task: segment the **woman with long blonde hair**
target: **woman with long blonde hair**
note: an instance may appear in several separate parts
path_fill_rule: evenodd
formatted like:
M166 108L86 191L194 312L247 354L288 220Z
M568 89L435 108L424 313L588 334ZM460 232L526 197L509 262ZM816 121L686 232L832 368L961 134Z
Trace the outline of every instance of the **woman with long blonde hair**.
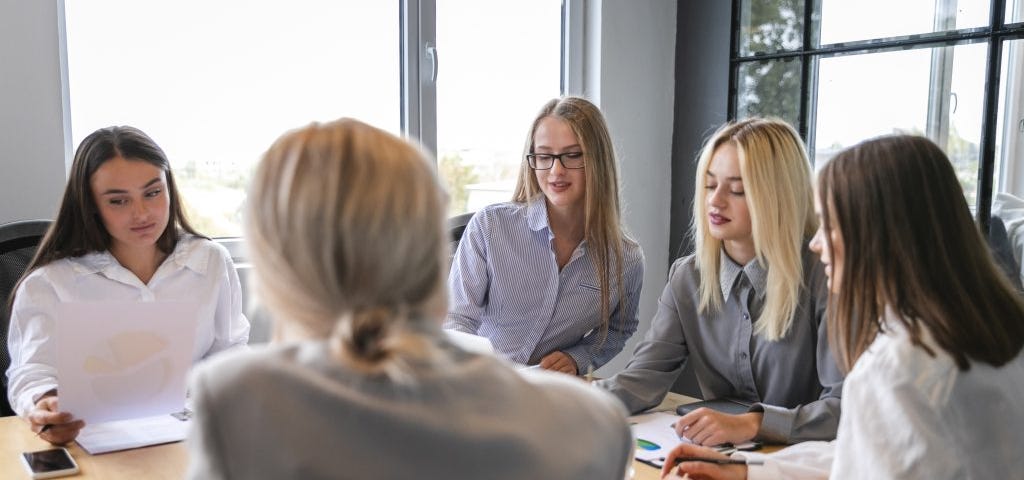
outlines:
M612 142L604 119L597 107L583 98L569 97L550 100L540 111L529 129L519 176L512 202L487 206L471 218L457 250L449 278L453 301L444 327L489 338L496 350L511 361L578 375L603 365L619 353L638 326L637 311L643 276L643 255L639 245L624 234L620 217L617 168Z
M675 426L679 434L698 444L710 445L758 440L785 442L834 438L838 422L842 377L830 353L824 321L827 294L824 273L806 245L815 229L809 163L801 140L792 128L781 120L753 118L725 124L708 140L699 157L695 191L704 193L694 199L692 231L697 252L674 262L652 326L624 371L598 384L615 394L635 413L659 404L688 361L692 361L702 395L707 400L732 400L742 412L730 414L702 407L686 413Z
M816 204L823 223L811 244L825 266L831 293L828 320L832 344L843 369L848 371L841 423L835 442L808 442L768 455L744 454L735 455L765 462L762 466L720 466L698 462L682 462L679 471L697 479L777 478L812 479L994 479L1019 478L1024 467L1020 446L1024 441L1024 301L998 266L973 220L951 162L937 145L923 137L900 135L871 139L839 152L819 173ZM689 456L716 457L718 453L683 444L674 451L666 465L674 465L673 458Z
M275 318L278 344L215 359L198 369L191 386L196 415L190 442L190 478L484 478L507 479L538 478L622 478L629 463L631 437L620 405L611 397L574 378L539 370L515 371L493 356L470 353L451 343L440 327L446 311L445 274L449 256L445 224L446 199L428 159L414 146L390 134L352 119L344 119L287 132L272 145L255 172L246 209L245 230L259 297Z

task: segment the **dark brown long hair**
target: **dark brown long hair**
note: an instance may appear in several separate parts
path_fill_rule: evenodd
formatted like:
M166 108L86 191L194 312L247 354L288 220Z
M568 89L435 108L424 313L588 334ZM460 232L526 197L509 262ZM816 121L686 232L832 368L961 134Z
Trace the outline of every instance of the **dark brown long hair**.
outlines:
M148 136L139 129L128 126L116 126L97 130L83 140L76 151L72 167L57 216L41 243L23 278L36 269L59 259L78 256L109 249L112 240L100 217L94 200L90 182L91 177L99 167L109 160L119 157L132 161L143 161L164 170L170 203L168 225L156 242L157 248L166 255L174 251L182 231L202 237L189 223L184 212L168 159L160 147Z
M819 195L825 232L838 228L845 252L840 291L832 296L828 317L830 342L839 362L847 372L885 326L881 320L886 307L891 308L909 332L913 343L932 354L936 353L922 343L922 330L927 329L939 347L951 355L961 370L969 369L971 359L998 367L1013 359L1024 345L1024 301L997 266L973 219L949 159L934 143L923 137L896 135L869 140L842 151L823 168L819 175ZM831 250L831 235L824 235Z

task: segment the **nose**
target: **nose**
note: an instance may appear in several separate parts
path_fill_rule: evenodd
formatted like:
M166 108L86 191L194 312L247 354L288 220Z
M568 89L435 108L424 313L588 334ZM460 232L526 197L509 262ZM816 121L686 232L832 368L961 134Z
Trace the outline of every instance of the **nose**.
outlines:
M554 158L552 166L549 170L550 174L559 175L565 173L566 169L562 163L562 158Z
M714 188L708 196L707 202L709 206L712 206L718 208L723 208L727 204L724 200L724 190L723 186L719 185L718 187Z
M815 233L811 240L809 244L809 248L820 256L823 261L827 260L825 257L825 242L823 236L824 236L823 232L820 227Z
M148 214L148 208L144 202L137 201L133 203L134 208L132 209L132 213L134 218L145 218Z

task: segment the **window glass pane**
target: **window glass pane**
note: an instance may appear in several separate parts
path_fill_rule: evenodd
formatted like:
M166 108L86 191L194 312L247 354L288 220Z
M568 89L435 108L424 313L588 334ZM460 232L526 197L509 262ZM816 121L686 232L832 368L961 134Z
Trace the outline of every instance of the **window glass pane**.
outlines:
M739 40L740 56L748 56L757 53L775 52L785 50L796 50L802 47L804 8L804 0L743 0L741 3Z
M279 134L312 121L330 120L349 115L398 134L400 130L399 3L374 0L298 0L287 2L252 2L244 0L152 2L128 0L67 0L66 5L67 41L73 139L75 146L94 129L114 125L133 125L145 131L165 150L171 161L191 220L202 233L214 236L240 235L240 209L253 164Z
M819 77L814 155L816 167L822 165L839 150L865 139L884 134L903 133L926 135L942 147L953 163L970 205L975 203L983 104L986 44L978 44L826 58L819 62ZM865 75L864 72L898 72L899 75Z
M801 72L801 60L797 58L784 61L745 62L740 65L737 96L737 118L744 118L752 116L772 116L779 117L787 121L795 128L799 128Z
M821 15L820 44L824 45L877 38L896 37L934 32L987 26L989 22L990 2L986 0L865 0L821 0Z
M1013 23L1024 22L1024 0L1007 0L1005 10L1005 23Z
M522 158L524 142L532 119L546 101L559 96L561 73L561 0L525 0L513 2L482 2L478 0L438 0L436 17L439 64L437 83L437 143L440 175L447 184L451 197L450 211L451 215L478 210L487 204L510 201Z
M1024 199L1024 40L1004 41L1002 67L1003 77L999 102L1000 107L996 138L996 163L995 171L997 176L993 186L995 191L1008 193Z

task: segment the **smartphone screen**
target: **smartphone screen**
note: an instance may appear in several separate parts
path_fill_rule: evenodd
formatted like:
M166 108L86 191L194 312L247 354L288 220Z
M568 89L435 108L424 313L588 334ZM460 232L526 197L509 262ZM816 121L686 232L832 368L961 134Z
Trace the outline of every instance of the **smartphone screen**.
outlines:
M52 473L77 470L77 466L67 450L62 448L33 452L24 452L23 455L26 464L33 473Z

